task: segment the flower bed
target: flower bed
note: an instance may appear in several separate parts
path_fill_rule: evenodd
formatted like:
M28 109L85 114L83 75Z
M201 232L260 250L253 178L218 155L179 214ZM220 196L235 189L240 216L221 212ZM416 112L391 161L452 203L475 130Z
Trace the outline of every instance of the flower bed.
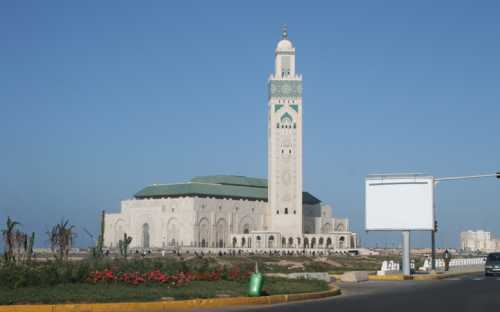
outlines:
M146 273L134 272L117 272L110 269L106 269L102 271L95 271L90 273L86 281L93 284L102 283L123 283L132 285L149 284L164 284L168 287L178 287L186 285L193 281L217 281L221 280L236 281L246 281L252 273L248 271L241 271L239 267L234 267L229 270L223 268L221 269L209 272L180 272L172 274L168 274L157 269Z

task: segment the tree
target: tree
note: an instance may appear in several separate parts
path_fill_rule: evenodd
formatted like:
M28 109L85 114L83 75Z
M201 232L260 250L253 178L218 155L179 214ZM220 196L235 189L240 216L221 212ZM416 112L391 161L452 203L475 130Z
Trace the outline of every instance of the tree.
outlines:
M67 260L69 255L69 251L73 243L73 240L75 236L74 229L74 225L71 225L68 220L63 219L57 224L53 226L51 230L47 232L51 246L52 251L56 253L56 259L61 260Z
M19 230L16 230L16 231L14 235L14 261L17 262L22 262L26 253L27 248L28 240L27 234L26 234Z
M5 255L4 253L5 261L8 263L15 260L14 253L15 240L16 228L20 223L16 221L14 221L9 217L8 216L6 224L6 228L2 230L2 236L4 240L6 248Z
M35 239L35 232L32 232L31 236L29 239L26 250L25 252L27 257L26 259L28 263L32 261L31 260L33 254L33 250Z

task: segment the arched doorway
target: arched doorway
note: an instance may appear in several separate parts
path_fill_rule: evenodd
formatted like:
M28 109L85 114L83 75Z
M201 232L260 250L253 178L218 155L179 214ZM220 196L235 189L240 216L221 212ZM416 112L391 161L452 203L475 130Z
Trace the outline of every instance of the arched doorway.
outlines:
M257 248L261 248L261 238L262 237L258 236L256 238L256 246Z
M339 248L341 249L345 248L345 237L341 236L339 240Z
M270 235L272 236L269 236L268 241L268 248L274 248L274 236Z

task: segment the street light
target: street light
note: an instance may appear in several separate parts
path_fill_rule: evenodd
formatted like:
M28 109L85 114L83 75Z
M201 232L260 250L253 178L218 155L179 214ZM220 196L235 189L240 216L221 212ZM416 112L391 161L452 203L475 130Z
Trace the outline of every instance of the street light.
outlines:
M436 186L438 182L443 181L462 180L475 179L487 177L495 177L500 180L500 171L495 172L497 173L489 174L483 174L467 176L450 177L438 178L434 178L434 186ZM435 249L435 234L437 231L437 221L436 222L435 220L434 229L431 233L431 266L432 270L436 270L435 263L436 256Z

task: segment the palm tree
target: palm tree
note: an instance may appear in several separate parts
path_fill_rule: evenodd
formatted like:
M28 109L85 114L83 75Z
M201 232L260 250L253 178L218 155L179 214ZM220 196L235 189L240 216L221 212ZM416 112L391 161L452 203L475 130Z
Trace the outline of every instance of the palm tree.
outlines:
M74 229L75 226L70 224L68 220L63 219L57 224L53 226L51 230L47 232L51 246L51 249L55 252L57 251L56 259L60 260L68 260L69 251L73 243L73 240L75 236Z
M16 240L16 227L21 224L17 221L13 221L9 216L6 223L6 228L2 230L2 236L4 240L6 248L5 255L4 253L5 260L8 264L9 263L13 260L14 260L14 256L13 251Z

